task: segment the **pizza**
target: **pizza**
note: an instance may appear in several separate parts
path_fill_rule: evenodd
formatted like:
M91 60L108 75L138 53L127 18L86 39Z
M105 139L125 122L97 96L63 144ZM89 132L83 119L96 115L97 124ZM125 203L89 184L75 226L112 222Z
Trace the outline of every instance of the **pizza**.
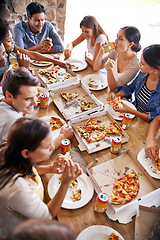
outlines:
M118 236L114 233L112 232L108 239L109 240L120 240L119 236Z
M77 187L78 183L78 180L76 179L74 180L72 180L70 184L70 188L72 188Z
M104 137L105 139L105 134L102 132L95 130L93 134L91 135L87 141L87 143L90 143L98 141L103 139Z
M125 203L130 201L138 194L139 188L139 184L138 177L135 171L133 169L131 172L120 178L114 181L114 183L111 198L111 203L114 204L125 204Z
M71 68L74 69L78 69L78 66L77 66L73 64L71 64Z
M37 103L40 103L40 90L41 89L37 88L37 93L36 97L37 99Z
M76 189L72 190L72 193L71 198L73 202L78 201L81 199L81 189Z
M77 127L77 128L82 137L85 137L83 138L88 139L92 130L92 127L90 126L81 126Z
M62 92L61 95L67 102L71 101L78 96L78 93L74 93Z
M107 102L110 106L114 108L119 106L121 103L121 97L118 97L113 100Z
M102 125L97 122L97 121L92 118L88 119L90 120L86 120L88 121L84 124L87 126L93 127L92 128L92 129L99 130L104 130L105 128L105 124Z
M17 69L19 67L18 63L14 64L12 66L13 69Z
M86 111L92 109L93 108L92 103L84 101L81 101L81 109L82 111Z
M157 156L155 159L155 164L156 168L160 171L160 158Z
M54 117L50 117L50 127L53 132L55 129L59 129L60 128L64 125L64 122L61 121L61 119Z
M115 134L121 134L122 132L122 131L118 124L114 122L115 123L110 124L107 128L105 128L103 132L105 135L114 133Z
M118 112L118 117L122 117L127 113L124 113Z

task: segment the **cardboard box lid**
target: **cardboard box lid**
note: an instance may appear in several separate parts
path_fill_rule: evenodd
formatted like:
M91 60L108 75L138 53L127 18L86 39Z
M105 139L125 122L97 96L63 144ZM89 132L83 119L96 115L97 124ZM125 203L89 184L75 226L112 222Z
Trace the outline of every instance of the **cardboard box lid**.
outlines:
M101 111L103 108L103 103L96 98L86 87L86 86L82 84L81 84L74 83L70 84L63 86L63 90L62 88L57 88L55 89L50 92L50 96L52 96L52 99L55 104L62 114L66 120L68 120L79 117L80 116L87 115L93 112ZM77 97L70 102L67 102L62 98L61 93L63 92L74 93L78 93L78 97ZM81 110L81 101L85 101L90 103L92 104L92 108L90 110L84 111Z
M137 195L132 201L122 205L118 205L110 204L106 211L108 217L114 220L118 220L122 223L127 223L132 220L132 217L137 214L137 208L139 204L148 204L148 206L154 206L152 205L158 206L159 202L157 199L157 193L156 188L150 180L149 176L144 173L137 163L137 161L131 157L129 153L128 153L121 156L94 167L89 172L89 174L99 187L99 191L105 192L109 197L110 200L112 192L114 180L124 175L133 170L138 174L140 187Z
M139 216L136 217L135 224L135 240L147 240L150 233L157 219L160 215L160 207L156 208L157 207L149 207L141 206L140 204L139 209ZM159 195L159 200L160 198L160 189L158 189Z
M109 114L108 116L108 112L104 111L100 111L102 112L98 112L90 114L90 116L82 116L78 118L73 119L70 121L70 125L73 127L74 133L79 143L79 147L81 151L82 151L86 150L89 154L95 152L99 151L103 149L108 148L111 146L111 142L113 137L119 137L122 139L122 143L124 143L128 141L129 137L125 131L118 125L121 129L122 130L122 134L121 135L115 134L108 134L108 137L105 138L97 142L95 142L88 144L86 140L83 138L81 136L77 129L78 126L82 126L86 124L84 123L90 118L92 118L99 122L101 125L105 124L105 128L106 127L110 125L110 123L116 122L116 124L118 124Z

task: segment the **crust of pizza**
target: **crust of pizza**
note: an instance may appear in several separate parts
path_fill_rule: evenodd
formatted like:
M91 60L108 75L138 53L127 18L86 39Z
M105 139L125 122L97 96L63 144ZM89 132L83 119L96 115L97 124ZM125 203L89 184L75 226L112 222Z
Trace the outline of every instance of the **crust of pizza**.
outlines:
M118 107L121 103L121 97L118 97L113 100L107 102L110 106L114 108L114 107Z
M121 134L122 132L122 131L118 124L114 122L115 123L110 124L107 128L105 128L103 132L105 135L114 133L117 134Z
M78 93L74 93L62 92L61 95L67 102L71 101L78 96Z
M114 233L112 232L108 239L109 240L120 240L119 236L118 236Z
M64 122L63 122L58 118L54 117L50 117L50 127L53 132L56 128L57 129L61 128L64 124Z
M92 118L91 118L84 124L87 126L89 126L93 128L91 129L100 130L104 130L105 128L105 124L102 125L97 122L97 121Z
M87 143L90 143L98 141L103 139L104 137L105 139L105 134L102 132L100 132L96 130L94 132L87 141Z
M155 159L155 164L156 168L160 171L160 158L157 156Z
M81 109L82 111L86 111L92 109L93 107L92 103L84 101L81 101Z
M73 202L78 201L81 199L81 189L74 189L76 190L72 190L72 193L71 198Z
M114 181L113 189L111 197L111 203L114 204L125 204L125 203L130 201L138 194L139 188L139 184L138 177L135 171L133 169L131 172L120 178Z

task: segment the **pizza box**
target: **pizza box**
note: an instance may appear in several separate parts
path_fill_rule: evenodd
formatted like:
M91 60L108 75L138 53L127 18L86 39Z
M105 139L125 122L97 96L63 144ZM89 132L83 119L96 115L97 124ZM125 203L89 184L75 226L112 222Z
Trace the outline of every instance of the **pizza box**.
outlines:
M79 117L85 115L91 114L92 112L101 111L103 108L103 103L96 98L86 86L82 83L72 82L72 83L57 87L50 91L50 97L51 95L53 101L66 120L68 120ZM78 97L74 98L72 101L68 102L64 99L61 95L62 92L73 93L78 93ZM82 111L80 105L81 105L81 101L85 101L91 103L92 103L93 107L92 109L84 111Z
M110 115L107 111L102 111L94 113L93 113L88 116L81 116L77 118L73 119L71 119L69 123L72 127L75 135L79 143L79 145L78 146L81 151L85 151L86 150L89 154L95 152L99 151L103 149L111 147L111 142L113 137L120 137L123 143L127 142L129 140L129 136L127 134L119 125ZM110 123L111 123L115 122L121 129L122 130L122 134L121 135L115 134L108 134L108 137L106 137L103 139L97 142L90 143L88 144L86 140L83 138L81 136L77 129L78 126L82 126L86 124L84 123L90 118L92 118L99 122L101 124L105 124L106 127L110 125Z
M149 207L141 206L140 204L138 211L135 222L135 239L138 240L144 240L148 239L149 236L155 223L157 219L160 215L160 207ZM160 196L160 189L157 190L159 195ZM159 206L160 204L160 197L159 198ZM160 236L159 237L160 239Z
M43 71L43 70L47 71L48 69L45 69L35 70L35 74L37 75L40 82L43 86L49 90L51 90L52 89L60 86L63 85L70 83L74 81L78 81L78 76L76 75L77 76L73 76L69 73L66 73L66 71L64 68L59 68L58 66L58 72L57 79L56 77L57 82L49 84L46 83L47 79L48 78L43 75L41 75L40 76L39 71ZM66 74L69 78L64 80L64 76L66 76ZM49 71L50 70L54 69L57 66L53 66L52 69L50 67Z
M160 204L160 197L158 197L159 191L160 181L151 177L139 163L135 156L129 150L127 153L116 158L108 161L104 163L91 168L89 171L87 168L87 171L90 176L95 184L95 189L97 193L104 192L108 195L109 199L109 203L107 207L106 213L110 219L115 221L117 220L121 223L125 224L133 220L131 218L137 214L137 210L139 205L144 205L148 207L154 206L158 207ZM133 170L138 174L139 182L139 191L136 197L129 202L124 204L115 205L110 203L113 186L114 180L119 178L132 171Z

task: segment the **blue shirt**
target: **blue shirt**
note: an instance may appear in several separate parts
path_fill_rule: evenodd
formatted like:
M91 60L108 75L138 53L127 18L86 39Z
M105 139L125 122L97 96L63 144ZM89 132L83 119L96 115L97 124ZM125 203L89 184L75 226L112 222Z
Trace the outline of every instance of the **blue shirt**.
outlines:
M60 37L52 25L49 21L45 21L41 31L35 34L31 32L28 21L22 21L20 22L14 26L13 33L14 40L16 45L24 49L27 49L39 44L40 42L48 37L52 39L53 49L55 53L59 53L64 51L64 48L63 43Z
M133 103L137 108L137 104L136 97L140 90L143 85L146 84L147 78L148 78L148 74L140 72L133 82L130 85L126 86L117 87L118 92L119 91L123 91L124 92L127 99L133 99L133 94L135 98L135 99ZM159 115L160 115L160 78L159 81L157 85L155 90L152 91L151 96L146 105L146 113L150 114L149 115L148 120L150 122L156 117Z

